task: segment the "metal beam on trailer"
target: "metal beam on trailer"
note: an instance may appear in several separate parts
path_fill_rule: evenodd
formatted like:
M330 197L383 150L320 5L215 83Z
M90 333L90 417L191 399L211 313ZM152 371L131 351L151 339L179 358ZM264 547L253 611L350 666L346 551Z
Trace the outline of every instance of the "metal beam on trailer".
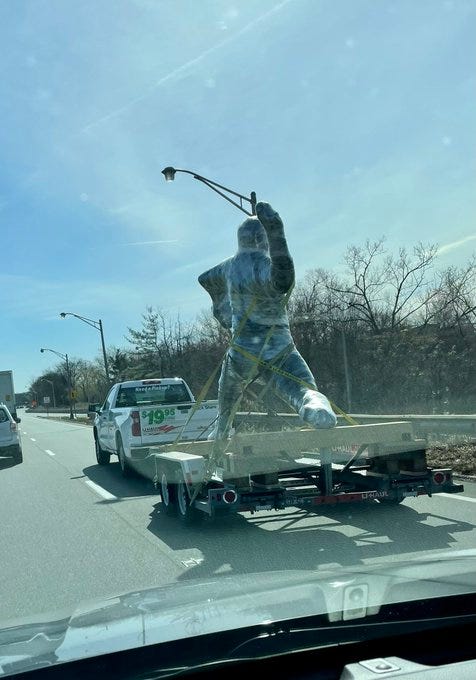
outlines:
M231 438L226 447L228 451L250 457L256 455L273 458L282 450L292 456L303 452L366 445L403 445L405 449L422 448L422 443L413 442L413 428L410 422L394 422L352 426L343 426L325 430L306 429L291 431L248 433L250 434L238 434ZM187 452L206 457L212 452L214 441L186 442L179 441L170 444L150 447L150 453L162 453L170 451L176 451Z

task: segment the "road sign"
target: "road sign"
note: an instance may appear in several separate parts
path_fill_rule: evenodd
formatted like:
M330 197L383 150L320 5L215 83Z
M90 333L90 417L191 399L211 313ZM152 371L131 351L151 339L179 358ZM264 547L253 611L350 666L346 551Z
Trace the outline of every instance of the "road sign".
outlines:
M71 400L75 401L77 398L77 390L71 390Z
M44 405L46 405L50 404L50 398L49 396L45 396L44 395L43 400Z

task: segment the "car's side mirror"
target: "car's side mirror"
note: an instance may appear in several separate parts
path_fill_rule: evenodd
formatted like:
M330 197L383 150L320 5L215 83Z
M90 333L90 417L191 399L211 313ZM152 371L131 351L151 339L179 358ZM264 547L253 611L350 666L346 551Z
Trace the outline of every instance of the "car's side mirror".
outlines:
M93 404L88 404L88 414L87 414L89 419L94 419L95 415L101 413L101 404L95 403Z
M17 422L15 423L19 423L21 422L21 418L20 418L16 416L15 415L14 420Z

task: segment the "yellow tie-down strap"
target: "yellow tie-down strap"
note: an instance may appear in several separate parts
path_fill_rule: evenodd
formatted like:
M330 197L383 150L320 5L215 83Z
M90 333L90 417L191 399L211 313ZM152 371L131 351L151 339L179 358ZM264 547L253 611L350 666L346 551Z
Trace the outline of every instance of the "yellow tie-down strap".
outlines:
M315 390L316 387L301 378L290 373L271 362L265 360L255 355L241 347L233 343L230 348L242 354L246 358L271 371L295 382L308 389ZM341 416L351 425L358 425L359 423L353 418L346 413L331 401L330 402L332 407L335 412Z

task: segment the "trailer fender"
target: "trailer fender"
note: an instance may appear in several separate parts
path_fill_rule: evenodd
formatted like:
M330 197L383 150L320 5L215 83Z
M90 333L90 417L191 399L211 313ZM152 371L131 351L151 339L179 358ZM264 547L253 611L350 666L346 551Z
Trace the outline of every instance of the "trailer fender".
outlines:
M173 484L178 484L184 481L188 488L195 486L203 481L205 473L205 460L202 456L178 451L170 451L165 453L154 454L155 469L154 484L160 484L161 476L165 473L168 483Z

